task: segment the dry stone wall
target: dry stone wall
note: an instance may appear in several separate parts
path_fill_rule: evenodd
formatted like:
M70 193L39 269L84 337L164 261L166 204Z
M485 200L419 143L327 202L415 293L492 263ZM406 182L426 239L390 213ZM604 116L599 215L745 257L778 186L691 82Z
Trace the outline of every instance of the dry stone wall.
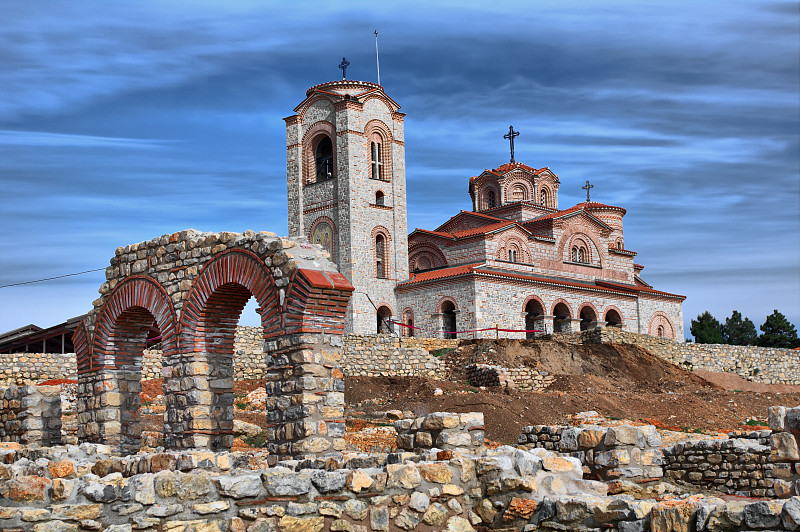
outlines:
M485 437L484 417L481 412L463 413L436 412L414 419L402 419L394 422L394 426L398 434L397 439L398 448L410 451L435 448L445 450L463 449L472 450L479 448L483 445Z
M599 343L636 345L669 362L690 369L699 369L716 372L733 372L751 381L775 384L800 384L800 351L790 349L718 344L699 344L673 341L668 339L633 333L613 327L605 327L572 334L554 334L553 339L573 343Z
M77 375L76 357L74 353L63 354L47 353L17 353L9 354L0 354L0 385L10 386L15 385L20 386L28 384L36 384L47 380L68 378L75 379Z
M61 444L61 391L59 386L38 386L26 385L19 387L0 388L0 441L7 442L15 442L27 445L49 446Z
M541 391L551 384L555 378L547 372L526 367L510 368L485 364L472 364L466 367L467 380L474 386L484 386L493 387L498 386L521 389L527 391Z

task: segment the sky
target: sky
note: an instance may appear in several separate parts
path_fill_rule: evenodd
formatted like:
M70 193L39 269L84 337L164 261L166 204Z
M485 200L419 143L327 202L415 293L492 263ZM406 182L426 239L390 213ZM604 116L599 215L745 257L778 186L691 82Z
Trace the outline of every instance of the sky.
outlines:
M0 2L0 188L0 286L106 267L116 248L191 227L203 231L265 230L287 234L284 121L312 85L341 78L338 62L348 57L348 78L376 82L374 29L379 31L381 85L404 111L409 228L435 228L460 210L471 209L467 178L508 161L508 125L517 129L516 160L537 168L548 166L560 177L559 206L564 209L585 199L584 181L592 181L592 200L625 207L625 247L636 251L644 280L661 290L685 295L684 325L706 309L722 321L735 308L759 325L774 308L800 323L800 3L777 1L635 1L355 2L174 1L98 2ZM50 281L0 289L0 332L33 323L46 328L89 310L105 277L101 271Z

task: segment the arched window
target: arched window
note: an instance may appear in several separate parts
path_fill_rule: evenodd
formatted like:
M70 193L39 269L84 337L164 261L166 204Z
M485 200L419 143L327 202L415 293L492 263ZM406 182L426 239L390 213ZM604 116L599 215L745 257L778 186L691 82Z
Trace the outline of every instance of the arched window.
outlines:
M541 198L540 202L542 206L549 207L550 205L550 200L549 193L548 189L544 188L541 189L540 198Z
M413 312L410 308L403 311L403 323L408 327L403 327L403 336L410 337L414 337L414 317Z
M573 262L582 263L588 263L588 254L586 250L583 246L573 246L571 252L571 258Z
M378 234L375 239L375 248L374 246L375 253L376 275L377 278L386 279L386 261L385 252L386 244L384 236L380 234Z
M657 328L657 337L662 338L665 336L665 330L663 326L661 325L660 324Z
M383 176L382 147L382 140L380 136L376 134L374 134L370 143L370 145L371 179L382 180Z
M441 306L442 322L442 328L444 339L457 339L456 326L456 311L454 303L450 301L444 301Z
M512 189L511 193L511 197L512 201L518 202L519 201L523 201L527 199L526 189L521 185L517 185Z
M517 261L517 255L518 251L514 248L510 248L508 251L508 261L516 263Z
M490 209L496 207L496 196L494 190L489 190L487 193L487 199L486 204L487 204L486 208Z
M377 311L376 316L377 334L389 334L393 332L393 327L390 322L392 315L392 310L385 306L380 306Z
M314 152L315 156L316 176L316 181L324 181L333 177L333 148L331 138L326 135L321 138L317 144Z
M379 191L376 192L375 197L375 205L384 206L385 204L385 197L383 192L379 190Z
M617 241L616 244L617 249L623 250L623 242L621 241Z

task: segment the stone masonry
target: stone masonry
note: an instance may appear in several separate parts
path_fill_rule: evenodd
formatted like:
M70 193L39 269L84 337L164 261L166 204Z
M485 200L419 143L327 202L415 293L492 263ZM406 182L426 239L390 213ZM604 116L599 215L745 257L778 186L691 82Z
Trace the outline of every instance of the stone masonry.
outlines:
M342 341L333 340L344 333L344 316L353 288L316 245L278 237L272 233L202 233L191 229L117 249L94 307L74 336L78 368L78 440L109 443L131 453L139 449L142 424L138 414L145 340L153 323L160 330L166 410L164 428L166 446L176 448L201 447L215 449L229 449L233 439L233 400L235 331L239 316L249 298L254 296L259 307L270 391L281 390L283 395L270 412L276 428L271 432L280 451L291 454L294 443L300 448L309 430L298 430L303 423L319 425L331 423L328 448L335 447L340 419L323 419L317 403L340 403L337 366L319 361L319 348L336 364Z
M27 385L18 387L0 388L0 441L7 442L16 442L26 445L50 446L60 444L62 440L61 435L61 407L60 386L37 386Z

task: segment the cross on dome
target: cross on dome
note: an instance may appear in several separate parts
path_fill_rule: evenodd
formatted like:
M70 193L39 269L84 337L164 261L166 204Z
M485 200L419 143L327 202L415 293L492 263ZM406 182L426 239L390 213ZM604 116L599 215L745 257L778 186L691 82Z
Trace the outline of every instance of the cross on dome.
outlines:
M512 124L509 128L509 132L502 138L508 139L510 143L510 153L511 155L510 162L513 163L515 162L514 153L514 138L520 135L519 131L514 131Z
M342 79L345 80L346 78L346 70L349 65L350 67L350 62L345 59L347 58L343 57L341 62L338 66L342 71Z
M589 203L590 201L590 189L595 187L594 186L589 184L591 183L587 179L585 186L580 188L586 190L586 202Z

